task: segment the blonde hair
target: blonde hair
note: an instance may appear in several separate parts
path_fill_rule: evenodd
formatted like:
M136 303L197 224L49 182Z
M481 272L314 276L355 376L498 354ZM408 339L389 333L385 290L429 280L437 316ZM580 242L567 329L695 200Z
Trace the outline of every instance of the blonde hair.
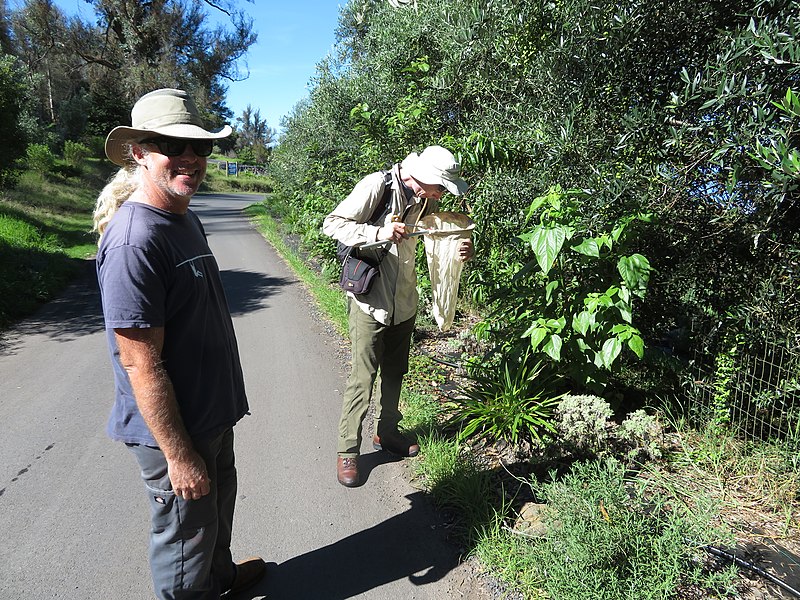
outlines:
M122 167L109 181L98 196L93 216L93 231L99 232L98 245L105 229L111 219L118 209L136 190L140 183L139 166L133 158L130 142L123 150L126 166Z
M132 194L139 186L139 169L138 165L121 168L116 174L106 185L98 196L93 216L94 225L93 230L98 232L101 239L105 229L112 217L118 209Z

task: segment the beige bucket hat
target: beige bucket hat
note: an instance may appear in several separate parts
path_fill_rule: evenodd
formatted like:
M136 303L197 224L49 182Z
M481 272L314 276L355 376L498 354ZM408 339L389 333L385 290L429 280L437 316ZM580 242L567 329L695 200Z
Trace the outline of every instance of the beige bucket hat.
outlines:
M132 127L120 126L113 129L107 137L105 144L106 155L112 162L120 166L125 166L127 151L126 147L130 142L139 141L157 135L188 139L217 139L229 136L233 131L228 124L218 130L210 131L205 128L196 105L187 92L178 89L164 88L145 94L134 105L131 112Z
M405 171L415 179L425 184L441 184L454 195L461 195L468 189L468 185L460 176L460 165L455 159L451 152L440 146L429 146L419 154L411 152L401 163L401 169Z

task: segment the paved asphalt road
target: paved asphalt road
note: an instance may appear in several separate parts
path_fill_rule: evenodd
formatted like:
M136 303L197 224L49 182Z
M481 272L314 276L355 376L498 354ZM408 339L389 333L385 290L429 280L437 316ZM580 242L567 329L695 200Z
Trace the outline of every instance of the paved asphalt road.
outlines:
M191 205L205 224L228 293L243 361L251 412L235 429L240 482L233 545L235 559L259 554L271 563L267 579L244 598L337 600L351 597L384 600L477 597L474 582L450 545L426 497L409 485L404 465L364 445L362 461L367 483L356 489L343 488L335 480L335 433L347 364L339 340L317 314L306 291L240 211L254 196L196 196ZM113 392L112 377L103 331L98 295L91 265L86 279L0 338L0 599L142 600L152 598L146 554L148 519L146 502L134 459L124 447L107 439L104 430Z

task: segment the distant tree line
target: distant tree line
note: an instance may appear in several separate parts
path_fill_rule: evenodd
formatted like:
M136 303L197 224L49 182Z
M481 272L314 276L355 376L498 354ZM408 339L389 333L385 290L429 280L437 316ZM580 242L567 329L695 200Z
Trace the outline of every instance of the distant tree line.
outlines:
M678 385L670 355L687 359L695 349L712 357L742 338L755 347L766 338L794 344L800 331L798 220L800 175L800 14L793 0L582 0L543 2L520 0L427 0L404 4L370 0L351 0L342 8L334 53L319 64L308 99L297 105L283 124L285 131L270 168L309 248L333 261L333 244L320 233L321 218L345 196L359 178L430 144L442 144L458 154L472 188L463 198L449 198L449 208L466 212L476 221L477 258L466 268L461 288L486 318L478 331L500 354L549 361L574 389L639 390L651 398Z
M112 127L130 121L130 107L140 95L160 87L179 87L192 93L210 127L232 121L233 115L225 103L228 83L248 77L245 55L257 38L252 19L232 0L156 0L145 2L133 0L86 0L85 9L92 17L66 16L52 0L24 0L16 10L9 10L7 2L0 3L0 92L2 132L6 142L0 164L0 172L7 181L17 160L29 144L42 144L60 152L65 140L80 141L97 150L98 143ZM249 106L247 115L237 124L237 134L219 143L222 152L247 146L260 157L273 141L274 133ZM223 16L223 25L211 24L211 11Z

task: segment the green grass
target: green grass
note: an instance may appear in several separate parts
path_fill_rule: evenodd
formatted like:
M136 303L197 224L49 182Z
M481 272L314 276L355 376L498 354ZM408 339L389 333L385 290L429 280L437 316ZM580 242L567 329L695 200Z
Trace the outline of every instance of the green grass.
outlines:
M0 196L0 329L31 313L43 303L50 300L86 267L85 259L90 258L96 249L95 237L91 232L91 214L97 194L110 170L98 161L87 161L82 172L71 169L56 169L56 173L44 175L32 172L23 173L14 189L1 191Z
M543 583L538 564L539 557L533 552L531 542L523 536L515 535L509 531L501 512L498 512L492 522L479 533L474 554L486 568L490 570L496 577L527 598L533 600L543 600L547 597L543 589Z
M706 569L702 544L730 542L729 534L710 525L715 512L708 509L710 503L696 497L691 505L676 502L637 479L630 477L624 465L612 460L578 463L564 476L545 483L530 482L537 495L547 505L543 513L544 535L523 535L498 521L478 545L477 553L484 563L491 566L530 598L537 598L543 589L548 597L563 600L667 600L676 596L676 590L690 587L703 592L703 598L723 598L733 590L734 569L719 571Z
M435 504L454 517L454 530L458 532L459 541L468 548L473 548L478 533L489 525L495 517L490 492L490 474L478 465L473 454L465 451L464 447L454 439L433 431L420 437L421 453L414 463L414 472L420 483L432 496Z
M268 177L256 176L248 173L241 173L236 176L228 176L226 171L218 167L216 163L209 163L206 178L199 191L204 192L258 193L263 194L267 194L271 192L273 187L272 180ZM212 158L220 159L224 160L224 157L213 155Z

